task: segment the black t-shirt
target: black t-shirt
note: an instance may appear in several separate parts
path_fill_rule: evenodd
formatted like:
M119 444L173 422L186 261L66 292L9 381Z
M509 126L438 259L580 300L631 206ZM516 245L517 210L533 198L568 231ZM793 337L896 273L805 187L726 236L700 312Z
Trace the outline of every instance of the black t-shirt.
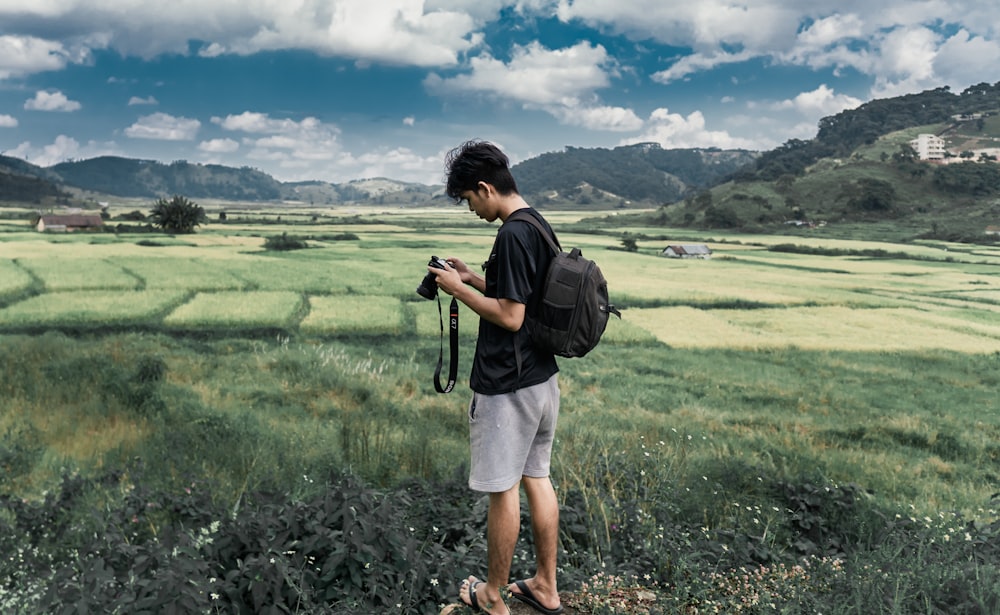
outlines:
M517 332L512 332L481 318L479 332L470 380L472 390L479 393L493 395L506 393L545 382L559 370L554 355L534 347L524 326ZM526 305L526 313L530 313L534 306L533 298L538 296L553 255L548 243L529 222L512 220L500 226L485 270L486 286L485 293L487 297L509 299ZM522 362L520 377L517 368L514 343L520 345ZM528 212L539 220L551 233L551 227L534 209L528 208Z

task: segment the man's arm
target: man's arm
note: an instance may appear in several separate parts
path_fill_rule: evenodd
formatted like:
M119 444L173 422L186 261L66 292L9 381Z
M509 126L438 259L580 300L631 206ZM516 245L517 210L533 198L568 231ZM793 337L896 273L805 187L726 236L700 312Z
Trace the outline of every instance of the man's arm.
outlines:
M436 275L439 289L462 302L484 319L510 331L518 331L524 323L525 305L509 299L489 298L482 294L485 290L485 278L480 274L473 272L461 259L449 258L445 260L448 269L427 268Z

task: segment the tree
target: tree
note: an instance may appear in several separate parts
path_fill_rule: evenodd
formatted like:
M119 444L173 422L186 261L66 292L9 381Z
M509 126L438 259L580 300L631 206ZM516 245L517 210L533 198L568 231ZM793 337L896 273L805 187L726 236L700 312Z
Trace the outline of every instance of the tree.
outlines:
M162 198L157 200L149 217L152 224L161 228L167 232L181 234L193 233L196 226L206 222L207 218L204 209L200 206L183 196L176 195L168 201Z
M891 183L881 180L870 178L861 178L849 190L848 206L856 210L872 212L886 212L894 210L896 199L895 189Z
M621 240L622 245L624 250L628 252L634 252L638 251L637 239L629 233L626 232L623 236Z

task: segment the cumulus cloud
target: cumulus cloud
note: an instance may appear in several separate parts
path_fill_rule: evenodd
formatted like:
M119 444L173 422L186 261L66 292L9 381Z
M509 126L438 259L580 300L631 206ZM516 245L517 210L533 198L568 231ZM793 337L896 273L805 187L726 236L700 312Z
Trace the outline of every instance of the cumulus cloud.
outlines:
M26 75L44 71L60 70L71 62L84 62L88 55L88 51L82 50L74 52L68 49L61 43L27 35L0 35L0 79ZM0 22L4 13L0 10Z
M217 138L201 142L198 146L198 150L208 153L232 153L238 150L240 146L238 142L234 140L226 138Z
M60 135L55 138L54 142L39 149L33 148L30 142L23 142L13 149L6 153L9 155L27 160L39 166L45 167L54 165L76 157L80 151L80 144L74 139L65 135Z
M987 39L982 36L973 36L967 29L962 29L946 40L939 48L934 60L934 72L944 77L946 84L955 89L963 89L967 86L991 80L986 77L996 74L997 66L1000 66L1000 41Z
M0 128L12 128L18 126L18 121L15 117L8 115L4 114L0 114Z
M91 48L113 49L123 54L149 58L165 53L188 53L190 40L206 41L199 53L208 58L226 53L251 54L264 50L305 49L321 54L402 65L427 66L455 64L461 54L478 44L477 21L465 8L420 0L302 0L292 3L282 0L263 0L247 3L236 0L183 0L172 4L168 12L162 6L142 0L118 0L114 2L81 3L75 0L52 0L44 2L0 2L0 22L16 24L38 36L49 30L44 25L59 21L67 39L87 41Z
M658 108L651 113L640 136L623 140L622 145L650 142L655 142L666 148L701 148L716 147L724 149L755 149L755 143L748 139L732 136L727 131L708 130L704 115L699 111L694 111L686 116L676 113L670 113L667 108Z
M678 59L675 63L665 70L654 73L651 78L655 81L665 84L686 78L690 75L711 70L721 65L739 63L752 59L753 54L747 51L735 53L731 53L723 51L718 51L705 54L697 53Z
M128 104L129 106L142 105L157 105L158 103L157 99L153 96L149 96L144 98L133 96L129 99Z
M364 178L387 177L409 181L416 181L429 184L441 181L442 155L422 156L408 148L398 147L396 148L381 148L359 155L344 154L336 160L337 165L350 170L352 178Z
M819 118L836 114L847 109L852 109L861 105L864 101L848 95L837 94L824 83L814 90L807 92L802 92L793 98L782 101L773 105L775 110L794 110L805 116Z
M677 48L680 55L664 58L665 67L651 77L663 84L684 80L727 64L737 64L756 59L771 63L806 67L816 70L832 70L839 76L848 68L870 77L872 97L893 96L945 85L956 87L997 78L997 60L1000 56L997 25L1000 21L1000 5L969 0L914 2L871 2L867 0L845 0L834 5L819 3L790 3L784 0L761 0L750 3L739 3L728 0L706 0L684 4L631 0L557 0L555 14L565 22L581 22L598 29L619 33L638 41L653 40ZM940 34L958 26L957 32L946 37Z
M612 62L603 46L583 41L569 48L549 50L536 41L525 46L514 46L509 63L485 53L470 60L470 72L450 78L443 78L433 75L426 82L430 89L447 94L478 92L534 105L573 104L582 96L610 84L608 68Z
M600 106L589 107L585 106L569 107L552 106L546 109L552 114L563 124L582 127L591 130L622 132L634 131L642 128L643 120L637 116L633 110L620 107Z
M478 93L504 101L514 101L526 108L546 111L565 124L581 126L597 130L636 130L643 123L630 109L600 105L595 92L610 86L612 76L617 75L617 67L603 46L584 41L563 49L549 49L536 42L523 46L514 46L510 60L505 62L486 53L471 59L469 72L448 79L433 74L424 81L430 91L443 95L465 95Z
M24 104L24 109L28 110L52 112L70 112L79 110L82 106L79 102L70 100L60 91L49 92L45 91L38 91L33 98L27 100Z
M130 138L173 141L185 141L194 139L201 125L199 120L181 117L175 117L165 113L160 112L141 117L138 121L125 129L125 134Z
M286 118L272 118L268 114L247 111L240 114L223 117L214 117L210 120L225 130L246 133L243 142L249 149L247 157L251 159L274 162L282 169L301 169L312 168L316 164L334 160L341 152L342 148L339 142L340 129L334 125L323 122L313 117L308 117L298 121Z

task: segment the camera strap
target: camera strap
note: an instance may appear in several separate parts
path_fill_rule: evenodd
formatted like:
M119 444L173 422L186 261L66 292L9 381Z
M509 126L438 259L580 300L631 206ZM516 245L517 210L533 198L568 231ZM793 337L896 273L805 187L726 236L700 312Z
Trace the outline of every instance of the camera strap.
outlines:
M451 300L449 323L450 331L449 335L450 341L450 360L447 386L442 387L440 377L443 364L444 341L444 330L443 311L441 305L440 294L437 298L441 331L441 337L439 357L434 375L434 383L437 393L448 393L452 391L456 382L458 359L458 302L453 296Z

